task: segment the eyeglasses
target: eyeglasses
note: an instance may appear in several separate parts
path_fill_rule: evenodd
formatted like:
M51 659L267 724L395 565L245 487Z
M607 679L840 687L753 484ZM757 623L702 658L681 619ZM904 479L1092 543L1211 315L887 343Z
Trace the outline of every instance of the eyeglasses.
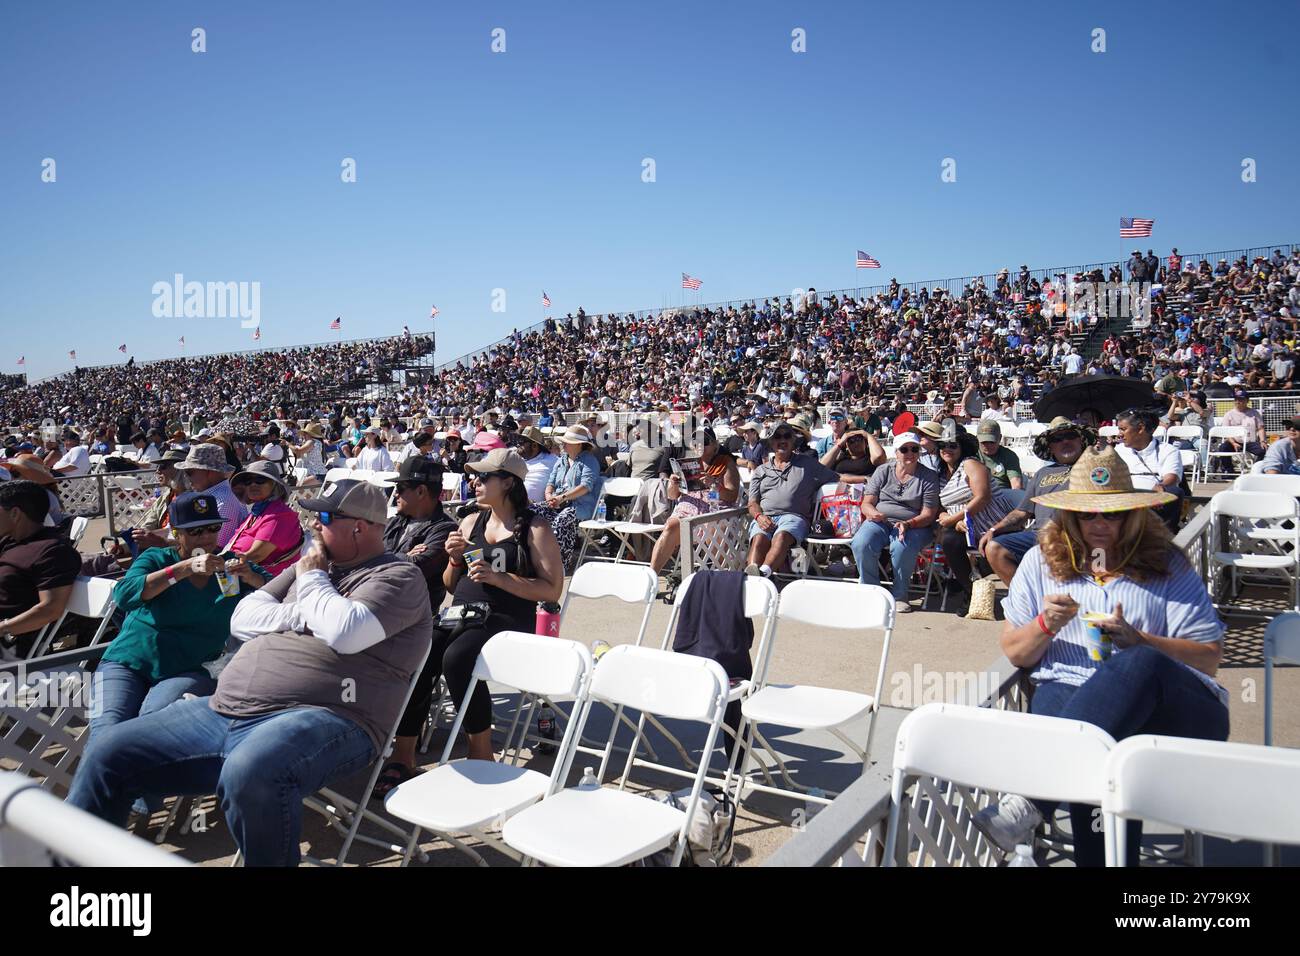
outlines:
M1120 511L1116 512L1105 512L1107 513L1095 512L1091 513L1085 512L1078 513L1079 520L1083 522L1091 522L1099 519L1103 519L1110 523L1116 523L1124 520L1126 512Z
M321 525L327 527L331 525L334 519L334 513L326 511L317 512Z
M920 447L916 445L909 445L896 449L898 454L911 455L915 455L920 453Z
M960 443L956 442L938 442L937 446L939 450L960 450Z
M212 534L219 534L223 526L222 524L215 524L197 527L178 529L184 534L192 536L198 536Z
M1055 444L1063 441L1074 440L1080 440L1081 434L1076 431L1070 431L1053 435L1049 437L1049 444Z

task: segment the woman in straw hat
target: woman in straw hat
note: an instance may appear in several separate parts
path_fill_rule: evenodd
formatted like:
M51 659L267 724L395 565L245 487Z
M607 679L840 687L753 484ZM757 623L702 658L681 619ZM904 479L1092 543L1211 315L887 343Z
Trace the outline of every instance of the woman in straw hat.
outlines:
M1034 713L1089 722L1119 740L1142 732L1226 741L1229 728L1227 693L1214 679L1222 654L1223 627L1200 576L1172 541L1169 531L1153 510L1174 499L1168 492L1135 491L1127 466L1112 448L1085 451L1071 469L1068 488L1035 498L1035 503L1057 509L1057 517L1039 533L1039 544L1025 555L1013 579L1004 606L1006 624L1000 645L1013 665L1028 669L1035 688L1030 707ZM1045 810L1014 794L977 816L977 825L1007 851L1027 840ZM1101 865L1103 837L1091 827L1096 808L1070 806L1077 864ZM1130 824L1129 865L1136 865L1141 824Z
M558 439L565 453L557 459L547 483L545 504L555 510L571 504L576 510L579 520L589 520L593 515L603 482L600 466L593 451L594 443L589 430L579 424L569 427Z
M309 477L301 483L305 485L323 482L326 471L323 453L325 434L319 422L311 422L301 429L302 445L290 445L300 467L306 468Z

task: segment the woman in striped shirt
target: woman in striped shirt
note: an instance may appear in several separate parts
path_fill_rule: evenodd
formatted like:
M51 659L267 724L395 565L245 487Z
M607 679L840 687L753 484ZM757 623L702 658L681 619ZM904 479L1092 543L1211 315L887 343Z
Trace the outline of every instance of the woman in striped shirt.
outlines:
M1037 497L1034 502L1058 509L1058 517L1040 532L1038 546L1030 550L1016 571L1004 609L1007 622L1000 644L1012 664L1031 671L1033 713L1093 723L1116 739L1146 733L1226 741L1229 729L1228 694L1214 679L1222 654L1223 627L1200 576L1173 543L1168 530L1153 510L1175 498L1166 492L1135 491L1127 466L1113 449L1085 452L1071 469L1068 489ZM1027 840L1050 806L1035 807L1023 797L1008 795L976 816L976 825L1004 850ZM1070 805L1076 864L1102 865L1103 839L1093 826L1095 807ZM1098 626L1109 642L1090 641L1083 616L1102 615ZM1130 822L1129 865L1136 865L1142 825Z

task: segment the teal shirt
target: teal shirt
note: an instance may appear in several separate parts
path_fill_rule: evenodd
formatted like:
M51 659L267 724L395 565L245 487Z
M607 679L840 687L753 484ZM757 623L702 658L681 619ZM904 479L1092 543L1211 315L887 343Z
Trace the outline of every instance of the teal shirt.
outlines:
M198 669L204 663L220 656L230 635L230 620L238 600L251 589L241 583L241 596L218 600L220 589L214 576L210 576L202 588L197 588L188 580L181 580L147 602L141 598L147 575L179 562L181 556L175 548L150 548L140 554L114 589L113 596L117 606L127 613L119 633L103 656L103 660L119 662L143 674L155 682Z

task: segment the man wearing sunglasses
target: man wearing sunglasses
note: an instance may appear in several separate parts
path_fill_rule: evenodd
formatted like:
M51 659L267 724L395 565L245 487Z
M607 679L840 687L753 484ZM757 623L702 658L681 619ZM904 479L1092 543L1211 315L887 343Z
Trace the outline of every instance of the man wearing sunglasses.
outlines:
M350 479L323 485L322 496L302 501L303 507L317 513L314 548L267 586L242 599L231 619L231 636L246 642L221 673L213 696L179 701L164 709L108 728L80 764L68 801L107 821L125 825L133 801L143 795L217 794L231 832L248 866L296 866L300 860L302 800L327 783L363 771L381 754L412 681L431 647L432 617L424 577L408 559L385 553L383 537L387 506L384 489L364 481Z
M778 424L768 440L773 452L772 459L755 469L749 485L749 511L754 520L750 527L747 573L768 576L783 569L790 553L807 535L812 515L815 496L822 484L840 481L838 473L823 465L812 452L795 456L794 449L799 437L808 438L809 434L802 417Z
M397 514L388 519L384 533L384 541L387 552L411 559L424 575L429 594L431 609L436 613L447 594L442 578L448 560L445 546L448 535L457 528L456 521L444 511L441 500L443 472L441 465L425 458L419 456L402 461L394 486Z
M1033 451L1036 457L1053 462L1039 469L1032 477L1021 504L982 536L978 547L1002 582L1009 585L1023 556L1037 544L1037 530L1024 530L1030 520L1035 521L1035 528L1040 530L1055 517L1055 509L1033 503L1034 498L1053 492L1068 483L1070 468L1088 446L1095 444L1097 435L1090 429L1077 425L1062 415L1052 420L1047 430L1034 439Z

